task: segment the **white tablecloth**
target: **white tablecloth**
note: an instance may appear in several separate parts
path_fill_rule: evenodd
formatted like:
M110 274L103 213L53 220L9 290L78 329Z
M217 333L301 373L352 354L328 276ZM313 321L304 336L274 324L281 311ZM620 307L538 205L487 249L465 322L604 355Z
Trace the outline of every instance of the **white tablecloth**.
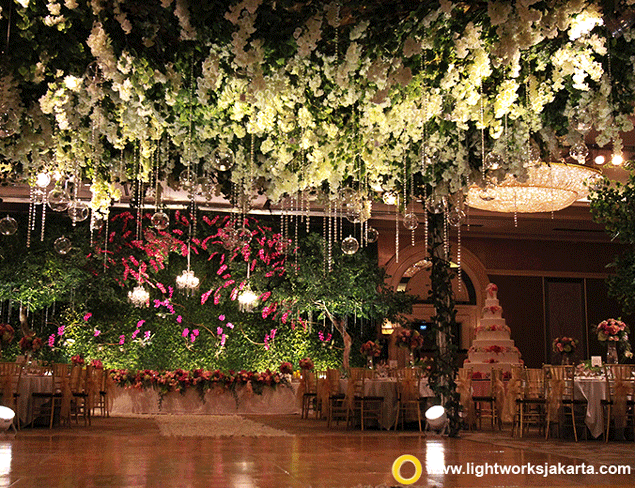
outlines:
M594 438L600 437L604 430L604 416L601 401L607 397L606 382L605 378L594 378L576 377L574 383L574 393L576 398L587 399L587 407L585 419L585 423L589 429Z
M37 392L52 392L52 376L30 375L22 374L19 388L18 409L17 414L19 417L22 424L25 425L29 424L33 420L31 417L32 393Z
M202 400L196 388L188 388L184 394L177 392L167 393L159 406L160 396L158 391L153 389L138 389L114 387L109 393L112 398L112 405L109 412L113 415L138 414L158 414L163 413L176 414L296 414L301 412L296 397L297 385L292 382L292 386L279 386L275 388L265 387L262 394L257 394L244 387L238 387L235 395L231 392L219 388L207 391Z
M397 383L395 378L377 378L375 379L366 379L364 382L364 396L374 396L383 397L382 410L382 415L380 421L380 428L389 429L394 426L397 415L398 406L397 391ZM434 394L428 385L427 380L424 379L419 383L420 397L433 397ZM348 385L348 379L340 379L340 392L346 394Z

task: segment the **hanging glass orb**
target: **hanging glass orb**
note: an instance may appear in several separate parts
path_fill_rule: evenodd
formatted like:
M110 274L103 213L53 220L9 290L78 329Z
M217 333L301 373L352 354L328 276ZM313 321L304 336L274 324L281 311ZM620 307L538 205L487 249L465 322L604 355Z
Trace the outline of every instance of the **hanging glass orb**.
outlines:
M207 197L212 190L213 184L212 180L205 176L197 178L194 187L194 192L198 195Z
M248 228L244 227L240 227L235 230L235 237L238 245L241 247L248 245L251 241L252 237L252 232Z
M47 173L39 173L36 178L36 186L43 189L48 187L51 181L51 176Z
M426 208L430 213L434 214L438 214L443 213L447 205L447 200L445 196L439 195L434 193L427 197L426 204Z
M150 296L148 291L142 286L138 284L132 291L128 292L128 299L134 306L139 308L147 306L149 301Z
M42 189L38 188L33 193L33 202L35 205L39 205L44 203L45 199L45 193Z
M343 199L343 212L346 218L352 223L363 223L370 219L372 210L372 201L366 197L355 194L351 199Z
M414 230L418 227L419 223L419 221L415 213L406 213L403 217L403 224L406 229L410 230Z
M89 208L87 204L82 201L76 200L71 202L68 208L68 214L73 222L81 222L87 219L89 215Z
M484 163L486 170L495 170L499 169L502 165L504 161L502 156L495 152L489 152L485 157Z
M57 253L61 255L66 255L72 249L72 244L70 240L64 236L61 236L54 241L54 248Z
M17 221L13 218L7 215L6 217L0 220L0 233L3 235L14 235L17 231L18 226Z
M0 108L0 137L2 138L9 137L15 134L19 127L19 120L14 110L13 110L6 105L2 105Z
M102 217L96 217L91 220L90 227L92 231L100 231L104 228L105 221Z
M60 188L55 188L49 192L47 200L49 207L54 211L61 212L66 211L69 207L71 201L70 196L66 191Z
M591 130L592 126L589 113L586 108L578 108L575 112L571 119L571 125L573 129L583 134L587 133Z
M528 143L523 150L522 154L522 158L524 166L527 167L535 164L540 161L540 151L537 146L532 143Z
M228 227L219 231L219 236L222 244L225 249L230 250L235 249L238 244L238 240L236 231L234 228Z
M387 191L383 193L382 197L382 201L387 205L396 205L397 201L398 201L398 197L396 193L392 191Z
M448 214L448 223L454 227L458 227L462 225L466 218L466 215L464 211L457 208L453 208Z
M379 236L379 231L373 227L369 227L367 230L367 234L366 238L368 243L374 243L378 240Z
M197 178L195 174L187 169L182 171L179 175L179 182L183 190L190 190L195 184Z
M356 253L359 249L359 242L354 236L350 236L342 240L341 247L343 253L348 255L352 255Z
M158 230L165 230L169 225L169 217L165 212L160 211L154 213L151 218L151 223L154 228Z
M214 170L221 172L227 171L231 169L234 165L234 152L230 149L217 149L212 153L211 165Z
M581 164L584 164L589 153L589 150L584 141L578 141L575 145L571 147L569 153L572 158L576 160Z

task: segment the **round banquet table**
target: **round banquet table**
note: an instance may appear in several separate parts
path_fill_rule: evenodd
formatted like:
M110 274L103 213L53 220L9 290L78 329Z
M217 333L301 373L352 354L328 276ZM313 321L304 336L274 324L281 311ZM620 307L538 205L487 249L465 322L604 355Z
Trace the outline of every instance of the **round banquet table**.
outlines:
M604 430L604 416L601 401L607 397L607 389L606 380L602 377L575 377L574 384L574 392L575 398L586 399L587 403L587 407L585 419L585 423L594 438L600 437Z
M398 407L397 388L397 382L395 378L375 378L364 380L364 396L372 396L383 397L381 418L379 423L381 428L388 430L394 426L397 416ZM434 394L428 385L427 379L422 379L419 384L419 393L421 397L433 397ZM340 392L346 394L348 386L348 379L340 379Z
M32 393L37 392L51 392L52 388L53 380L51 375L44 375L22 374L19 387L18 410L16 413L20 419L22 425L29 425L33 420L31 417Z

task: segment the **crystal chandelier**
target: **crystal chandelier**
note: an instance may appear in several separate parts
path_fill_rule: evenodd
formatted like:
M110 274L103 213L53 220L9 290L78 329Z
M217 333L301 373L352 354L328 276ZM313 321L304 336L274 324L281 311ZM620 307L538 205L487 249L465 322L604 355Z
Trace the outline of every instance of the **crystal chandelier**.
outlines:
M149 292L141 285L137 285L133 290L128 293L128 298L133 305L140 308L146 306L149 300Z
M199 285L199 278L197 278L192 270L188 269L183 271L181 275L176 278L177 287L181 289L192 290L196 289Z
M192 291L197 288L198 288L200 280L195 275L191 268L190 258L191 254L191 244L188 240L187 267L187 269L183 271L181 275L176 278L176 282L177 288L182 289L186 291Z
M507 213L534 213L558 211L571 205L577 200L584 198L588 195L590 186L601 178L600 170L577 164L555 163L541 163L527 168L527 179L518 179L512 175L508 175L500 182L483 188L477 185L471 185L466 197L466 203L471 207L484 210Z
M242 293L238 296L239 308L241 312L249 312L253 311L257 304L258 299L258 295L252 291L248 282L243 289Z

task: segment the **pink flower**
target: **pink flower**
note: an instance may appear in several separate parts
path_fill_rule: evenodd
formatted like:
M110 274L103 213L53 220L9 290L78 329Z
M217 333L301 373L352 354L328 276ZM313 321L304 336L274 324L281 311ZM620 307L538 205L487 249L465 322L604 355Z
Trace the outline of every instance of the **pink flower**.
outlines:
M55 334L51 334L49 337L48 342L49 347L54 347L55 339L56 338Z
M182 323L182 316L180 315L178 315L176 319L177 323L180 323L178 324Z
M187 328L185 328L182 333L182 337L187 338L189 334L189 329Z
M148 331L145 331L144 336L145 339L149 339L150 337L150 330L146 330Z
M58 328L57 334L60 336L62 336L63 335L65 330L65 326L63 325L59 327Z
M199 334L199 330L198 329L194 329L193 331L192 329L192 333L196 338Z
M84 321L87 321L92 317L92 313L88 312L90 313L86 313L83 318Z
M217 333L218 335L222 335L223 333L223 328L219 326L218 328L217 326Z
M234 324L230 322L229 322L225 325L229 328L232 329L234 328Z
M123 345L125 342L125 335L120 335L119 340L119 345Z
M224 346L226 341L227 336L224 333L221 337L221 346Z
M225 315L222 314L218 317L220 321L224 321L225 319Z
M136 329L132 334L131 338L134 340L140 331L139 329Z
M194 343L196 339L196 335L192 334L190 336L191 343Z
M145 322L145 320L139 320L136 327L137 327L138 330Z
M101 333L101 331L97 329L95 329L94 332L94 337L98 337Z

